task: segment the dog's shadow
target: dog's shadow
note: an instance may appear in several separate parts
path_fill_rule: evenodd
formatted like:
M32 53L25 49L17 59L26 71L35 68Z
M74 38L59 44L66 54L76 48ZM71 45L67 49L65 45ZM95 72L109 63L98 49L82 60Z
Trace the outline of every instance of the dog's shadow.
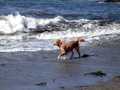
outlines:
M66 64L71 63L80 63L80 59L84 58L88 58L92 56L93 56L95 55L84 54L80 57L75 57L63 60L61 60L58 62Z
M71 59L79 59L84 58L88 58L92 56L94 56L96 55L84 54L82 56L78 57L74 57Z
M80 61L80 59L92 57L90 56L96 56L94 55L84 54L80 57L75 57L63 60L61 60L58 62L65 63L74 63L72 62L77 63ZM76 62L77 60L78 62Z

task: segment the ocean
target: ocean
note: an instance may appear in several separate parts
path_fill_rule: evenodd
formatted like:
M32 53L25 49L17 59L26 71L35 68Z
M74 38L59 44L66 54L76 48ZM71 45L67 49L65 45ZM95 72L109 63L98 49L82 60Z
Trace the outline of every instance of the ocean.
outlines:
M103 0L97 1L99 0L0 0L0 90L62 90L60 89L67 90L83 90L88 89L104 90L107 88L114 90L119 90L120 86L119 84L120 68L120 3L108 3L102 2ZM56 46L53 45L56 39L63 39L67 41L74 39L76 37L81 37L85 38L85 42L80 44L80 49L81 55L80 59L75 51L74 58L69 59L70 54L66 55L66 60L58 60L57 57L59 53ZM103 73L103 75L100 74Z
M61 38L67 40L65 39L69 39L73 37L77 37L82 36L86 39L86 43L82 45L90 46L92 42L93 43L96 42L100 43L103 41L109 41L114 39L118 39L120 38L119 33L120 35L120 4L118 3L108 3L100 2L97 0L18 0L0 0L0 52L9 52L24 51L28 51L49 50L53 50L57 49L57 47L53 46L53 42L57 39Z

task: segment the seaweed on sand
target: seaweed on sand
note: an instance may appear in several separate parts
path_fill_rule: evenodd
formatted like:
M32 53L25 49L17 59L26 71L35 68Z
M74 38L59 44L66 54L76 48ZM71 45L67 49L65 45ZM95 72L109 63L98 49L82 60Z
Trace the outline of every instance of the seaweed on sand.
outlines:
M107 74L100 70L97 71L88 73L83 74L86 75L92 75L102 77L107 75Z

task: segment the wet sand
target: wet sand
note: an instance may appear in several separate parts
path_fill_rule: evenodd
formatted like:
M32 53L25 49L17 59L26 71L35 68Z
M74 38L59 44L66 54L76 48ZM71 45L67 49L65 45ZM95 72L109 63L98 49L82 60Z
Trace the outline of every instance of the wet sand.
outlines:
M75 87L68 89L70 90L119 90L120 88L120 76L117 76L108 81L104 83L102 83L98 85L84 86ZM67 89L63 89L66 90L67 90Z
M89 57L75 58L71 60L60 60L62 61L57 60L58 51L47 51L27 52L16 52L4 53L0 53L0 90L119 90L120 86L120 79L119 77L115 78L114 77L120 75L120 48L117 43L116 45L115 43L113 47L113 42L112 44L108 43L106 45L104 42L102 46L81 47L81 55L86 54L90 55ZM100 70L106 73L106 76L101 77L97 76L89 75L85 75L85 73L93 72L99 70Z

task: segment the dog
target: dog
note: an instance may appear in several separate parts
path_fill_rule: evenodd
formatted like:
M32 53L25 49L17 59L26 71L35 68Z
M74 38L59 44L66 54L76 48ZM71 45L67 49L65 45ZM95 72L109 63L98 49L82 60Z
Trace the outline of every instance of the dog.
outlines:
M60 58L63 57L65 55L66 55L71 52L70 60L71 58L72 60L74 53L73 49L74 50L76 50L78 54L78 55L80 59L81 54L80 53L80 47L79 46L81 42L85 42L85 39L83 37L80 37L76 38L76 40L71 40L73 41L66 42L63 40L59 39L55 41L54 45L58 47L60 52L58 56L58 59L62 59Z

